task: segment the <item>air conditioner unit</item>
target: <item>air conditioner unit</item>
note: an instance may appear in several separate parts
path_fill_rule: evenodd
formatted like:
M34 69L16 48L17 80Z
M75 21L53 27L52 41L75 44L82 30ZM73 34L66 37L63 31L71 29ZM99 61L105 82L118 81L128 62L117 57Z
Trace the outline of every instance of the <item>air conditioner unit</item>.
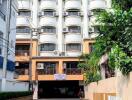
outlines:
M0 5L2 5L2 1L4 0L0 0Z
M19 62L15 62L15 66L19 66Z
M44 33L44 29L40 29L41 34L43 31Z
M83 13L82 12L78 12L78 16L83 16Z
M44 64L42 63L38 63L37 65L37 69L44 69Z
M57 56L59 53L56 49L54 52L54 56L55 54Z
M38 15L39 17L44 16L44 12L39 12Z
M58 55L62 56L65 56L65 52L62 52Z
M63 28L63 32L66 33L70 32L69 31L68 28Z
M90 33L93 33L94 32L94 28L92 27L90 27L89 30Z
M68 12L64 12L63 14L64 16L68 16Z
M89 11L88 14L89 17L93 16L95 14L91 11Z
M55 12L52 14L56 17L58 17L59 16L57 12Z

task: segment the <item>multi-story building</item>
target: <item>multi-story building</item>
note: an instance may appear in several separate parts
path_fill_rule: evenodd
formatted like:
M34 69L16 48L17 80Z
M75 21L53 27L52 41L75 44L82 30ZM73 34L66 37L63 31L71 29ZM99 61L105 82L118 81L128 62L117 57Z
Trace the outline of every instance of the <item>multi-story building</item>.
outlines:
M83 82L84 78L83 75L83 71L77 67L79 60L79 56L83 53L90 53L92 49L92 44L94 43L94 39L97 35L97 27L100 23L96 23L96 17L92 14L98 9L104 9L109 8L110 4L110 0L18 0L19 5L19 9L17 21L16 48L16 70L19 74L18 80L25 81L29 81L30 79L33 81L37 80L38 82L37 86L35 90L39 90L44 92L43 97L71 97L78 97L77 95L80 88L83 90ZM32 69L30 72L30 64ZM36 31L32 31L33 28ZM31 71L31 75L29 75L30 73ZM39 96L41 96L41 92L40 94Z
M0 0L0 92L11 91L24 91L29 89L25 89L29 86L28 85L27 83L19 83L18 81L14 80L15 61L15 52L16 32L16 20L18 8L17 4L17 0L11 0L11 3L10 0ZM6 57L7 55L7 62L5 65L4 60ZM3 67L3 65L5 67L5 71ZM23 86L23 88L19 88L22 86ZM6 60L5 61L6 63Z

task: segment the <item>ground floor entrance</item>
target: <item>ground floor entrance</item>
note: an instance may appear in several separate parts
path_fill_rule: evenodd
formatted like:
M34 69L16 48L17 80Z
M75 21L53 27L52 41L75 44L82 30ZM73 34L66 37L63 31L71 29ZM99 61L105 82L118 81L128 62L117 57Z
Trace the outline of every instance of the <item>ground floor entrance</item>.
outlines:
M40 81L38 84L38 97L41 98L79 98L80 94L80 92L84 93L83 90L84 92L83 86L81 86L79 85L79 81Z

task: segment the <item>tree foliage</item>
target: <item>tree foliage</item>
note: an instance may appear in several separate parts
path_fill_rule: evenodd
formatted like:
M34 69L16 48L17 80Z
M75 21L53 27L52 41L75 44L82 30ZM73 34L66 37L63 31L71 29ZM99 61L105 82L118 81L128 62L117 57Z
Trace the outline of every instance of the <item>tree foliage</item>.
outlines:
M124 75L128 75L130 71L132 71L132 31L132 1L130 0L112 0L112 9L110 9L96 13L97 15L97 20L100 24L100 26L98 28L99 32L99 36L96 38L96 42L94 46L94 48L95 50L90 54L86 56L83 55L82 59L83 57L84 62L79 64L79 67L85 67L87 75L87 81L88 81L90 82L93 81L97 81L95 77L91 77L94 79L91 79L90 78L91 76L98 75L96 74L100 71L99 66L99 61L103 54L107 53L109 56L109 61L108 63L111 69L120 69L120 70ZM90 80L92 81L89 81L89 78ZM95 70L92 69L97 69ZM93 74L95 75L92 75Z

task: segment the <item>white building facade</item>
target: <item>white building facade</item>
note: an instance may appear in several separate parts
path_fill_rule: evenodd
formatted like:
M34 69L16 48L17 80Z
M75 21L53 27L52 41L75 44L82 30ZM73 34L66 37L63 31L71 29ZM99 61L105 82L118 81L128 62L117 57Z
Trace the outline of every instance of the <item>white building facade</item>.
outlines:
M21 91L19 90L26 91L21 89L23 88L19 88L17 87L24 85L20 83L15 81L14 78L15 62L15 50L16 34L16 20L18 8L17 7L18 3L17 5L17 0L12 0L11 5L11 15L9 21L10 19L10 25L9 36L8 34L9 39L8 40L6 39L7 35L6 37L7 27L7 15L9 14L8 9L9 5L8 4L8 0L0 0L0 91ZM8 44L8 56L6 70L6 77L3 82L3 63L5 55L6 47ZM23 89L25 89L24 87Z
M18 0L19 6L19 14L17 20L17 27L18 31L16 37L18 39L30 39L29 29L32 27L32 28L36 28L40 29L39 32L40 33L38 38L37 38L39 42L39 47L40 52L39 55L41 56L45 55L46 56L57 56L57 54L53 52L58 52L63 54L65 51L65 56L78 56L82 53L82 49L83 45L82 43L83 39L88 38L92 38L96 37L96 34L94 34L94 28L96 31L97 22L95 25L95 18L96 17L92 16L93 10L98 9L105 9L109 7L110 5L109 0ZM51 50L46 50L42 49L46 46L51 46Z
M42 85L47 83L47 84L53 81L58 82L56 76L62 77L62 76L66 76L60 79L60 85L65 81L70 82L68 84L72 81L76 83L81 87L81 83L83 83L84 77L83 78L83 73L78 69L77 65L79 61L79 56L83 53L85 53L85 46L86 46L90 45L88 44L85 45L84 40L90 40L90 41L95 38L98 34L96 33L98 32L97 28L99 24L97 23L96 22L96 17L92 14L95 13L99 8L99 10L103 10L109 8L111 3L109 2L112 0L18 0L18 8L19 10L17 20L17 32L16 37L17 41L16 46L16 64L17 62L16 70L19 72L20 76L17 80L25 81L29 81L29 79L30 67L32 70L32 75L30 75L30 79L32 76L32 81L36 80L39 82L38 83L35 88L35 93L34 98L38 99L37 98L38 88L47 88ZM32 55L30 55L31 50L30 49L31 37L32 39ZM32 66L30 66L30 60L31 60L29 56L32 56ZM37 34L33 34L32 29L37 29L35 30ZM66 80L64 81L63 78L64 78ZM90 53L88 52L86 51L86 53Z

